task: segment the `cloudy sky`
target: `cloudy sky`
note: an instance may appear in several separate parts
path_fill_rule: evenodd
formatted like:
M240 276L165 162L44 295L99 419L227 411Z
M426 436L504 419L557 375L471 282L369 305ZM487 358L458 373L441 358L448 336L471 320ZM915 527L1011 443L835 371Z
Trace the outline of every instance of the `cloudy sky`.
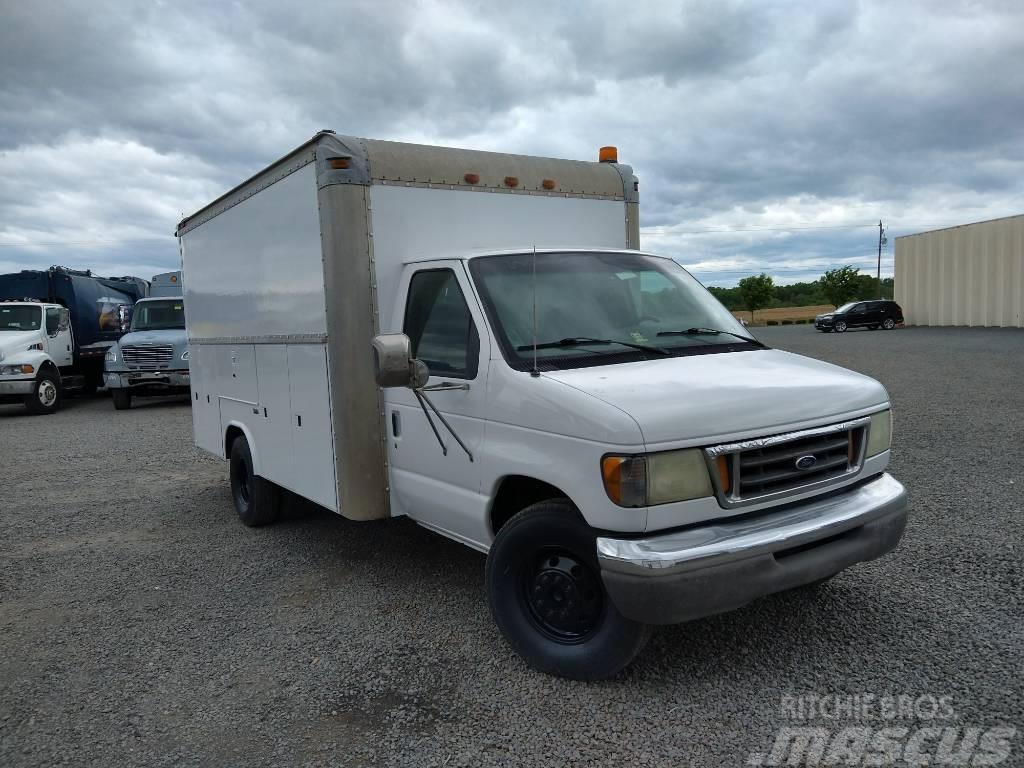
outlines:
M592 160L600 145L613 144L641 178L642 246L675 257L708 284L729 285L748 273L766 271L783 282L815 277L825 268L850 263L873 270L879 218L890 230L882 273L891 274L894 235L1024 212L1024 3L1016 2L604 2L330 2L89 2L0 0L0 272L62 264L107 274L149 276L178 266L174 226L180 219L323 128L363 136Z

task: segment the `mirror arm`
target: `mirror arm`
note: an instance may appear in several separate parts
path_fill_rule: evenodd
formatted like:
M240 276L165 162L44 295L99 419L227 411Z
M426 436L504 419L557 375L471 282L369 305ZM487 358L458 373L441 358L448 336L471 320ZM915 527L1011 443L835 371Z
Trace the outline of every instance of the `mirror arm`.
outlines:
M424 406L424 402L428 405L447 430L465 452L471 464L474 460L473 454L468 448L445 418L434 405L421 388L412 390L420 401L428 420L444 450L444 455L447 455L447 449ZM442 387L442 389L448 389L448 387Z
M436 438L443 451L443 455L447 456L448 449L432 419L425 403L426 397L417 389L412 389L413 394L415 395Z

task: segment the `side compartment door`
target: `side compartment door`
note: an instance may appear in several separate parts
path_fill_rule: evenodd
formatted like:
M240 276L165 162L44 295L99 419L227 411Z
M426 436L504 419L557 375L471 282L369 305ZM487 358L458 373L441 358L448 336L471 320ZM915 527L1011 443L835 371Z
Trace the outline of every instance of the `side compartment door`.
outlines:
M334 442L327 368L326 347L321 344L290 344L287 348L287 365L290 390L292 463L293 482L289 487L301 495L333 511L338 511L335 475Z
M253 429L260 446L260 474L269 480L285 487L293 487L293 455L288 350L285 344L261 344L255 346L259 398L258 413L253 420Z
M216 355L226 348L212 345L192 345L190 349L190 383L192 395L192 415L195 446L218 455L223 455L223 437L220 431L219 400L213 373Z
M447 386L426 393L476 459L472 461L434 413L430 415L448 451L443 450L412 390L398 388L384 390L393 506L420 522L467 541L484 542L488 537L484 500L481 494L481 463L485 432L485 400L490 347L483 318L461 261L439 261L407 266L401 281L394 326L401 326L411 340L413 354L427 364L431 374L428 386Z

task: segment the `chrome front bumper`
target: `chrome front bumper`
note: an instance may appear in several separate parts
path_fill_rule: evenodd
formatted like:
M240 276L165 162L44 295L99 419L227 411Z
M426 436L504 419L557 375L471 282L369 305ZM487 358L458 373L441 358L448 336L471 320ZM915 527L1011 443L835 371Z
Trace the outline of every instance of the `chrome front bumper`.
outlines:
M104 372L104 382L108 388L141 388L145 387L160 388L186 388L190 386L190 372L186 370L171 370L167 371L108 372Z
M29 379L0 381L0 396L20 396L32 394L34 391L35 381L34 377Z
M907 496L903 485L885 473L860 485L780 509L643 539L597 538L597 553L603 579L613 602L624 616L650 623L676 623L736 608L758 597L828 577L853 564L881 556L897 546L906 523Z

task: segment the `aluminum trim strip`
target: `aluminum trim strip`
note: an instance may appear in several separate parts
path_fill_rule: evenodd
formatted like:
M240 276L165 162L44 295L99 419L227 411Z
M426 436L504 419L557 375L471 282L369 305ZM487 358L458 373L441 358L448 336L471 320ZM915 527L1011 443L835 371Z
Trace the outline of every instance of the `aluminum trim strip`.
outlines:
M743 520L723 522L644 539L620 539L601 537L597 538L597 556L602 569L637 575L658 576L695 570L712 565L736 561L797 546L847 531L906 507L907 495L903 486L889 474L883 473L875 479L851 490Z
M249 344L325 344L328 338L326 334L290 334L288 335L251 336L228 337L188 338L189 346L214 345Z

